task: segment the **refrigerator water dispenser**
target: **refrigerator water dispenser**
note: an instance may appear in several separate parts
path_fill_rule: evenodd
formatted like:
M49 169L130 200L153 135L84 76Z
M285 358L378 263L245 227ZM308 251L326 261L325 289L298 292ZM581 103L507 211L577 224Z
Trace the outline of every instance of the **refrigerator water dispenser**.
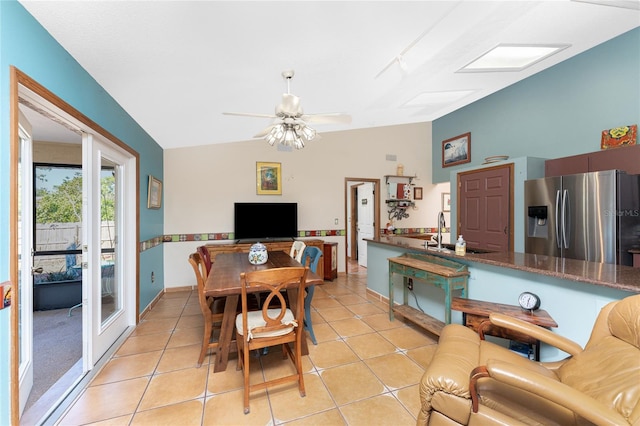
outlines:
M548 238L548 236L547 206L528 206L528 237Z

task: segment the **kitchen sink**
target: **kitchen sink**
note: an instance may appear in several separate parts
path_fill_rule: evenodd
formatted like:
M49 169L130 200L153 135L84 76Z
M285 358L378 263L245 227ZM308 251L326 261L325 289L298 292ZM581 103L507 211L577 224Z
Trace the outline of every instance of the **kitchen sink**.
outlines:
M438 249L436 244L429 244L426 250L434 251L438 251L442 252L449 253L455 252L455 244L442 244L442 248ZM473 254L478 254L493 253L494 251L486 249L476 248L467 247L466 253Z

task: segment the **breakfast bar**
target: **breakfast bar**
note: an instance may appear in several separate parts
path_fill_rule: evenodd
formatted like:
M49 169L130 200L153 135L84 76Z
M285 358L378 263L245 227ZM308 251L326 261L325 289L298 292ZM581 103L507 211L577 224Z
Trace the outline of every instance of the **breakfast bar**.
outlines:
M406 253L426 254L456 261L468 266L469 276L467 298L509 305L517 305L518 294L527 291L535 293L541 300L541 308L548 312L559 325L553 330L583 345L587 342L591 328L600 309L609 302L621 299L635 293L640 293L640 269L631 267L591 262L514 252L474 253L470 249L464 257L448 252L439 252L426 247L424 240L397 236L383 236L377 239L368 239L367 255L368 259L367 289L370 294L378 297L383 301L388 302L390 288L388 259L399 257ZM445 299L443 293L418 279L413 279L413 298L409 298L409 305L445 322ZM564 357L564 353L542 344L540 356L543 361ZM462 312L452 311L451 322L462 324ZM392 285L399 290L404 284L399 277Z

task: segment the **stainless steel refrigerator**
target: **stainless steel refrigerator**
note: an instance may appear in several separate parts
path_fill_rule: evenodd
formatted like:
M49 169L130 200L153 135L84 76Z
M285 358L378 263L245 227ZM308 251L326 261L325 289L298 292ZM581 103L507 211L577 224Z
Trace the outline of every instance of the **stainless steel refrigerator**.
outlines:
M616 264L632 265L632 255L628 249L640 247L640 175L628 175L621 170L604 171L531 180L525 181L525 252L530 253Z

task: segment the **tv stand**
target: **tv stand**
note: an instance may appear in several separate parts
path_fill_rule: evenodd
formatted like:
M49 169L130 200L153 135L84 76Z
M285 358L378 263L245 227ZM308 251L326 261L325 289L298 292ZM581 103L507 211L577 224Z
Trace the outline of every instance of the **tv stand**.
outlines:
M248 242L243 242L242 240L238 240L239 242L234 243L212 244L205 245L210 254L211 261L215 263L215 257L221 253L249 252L251 245L258 241ZM267 252L278 251L284 251L289 255L294 239L289 239L286 241L260 240L267 248ZM300 239L308 246L314 246L318 248L322 251L324 247L324 241L317 239ZM316 274L324 278L324 262L320 261L318 264Z

